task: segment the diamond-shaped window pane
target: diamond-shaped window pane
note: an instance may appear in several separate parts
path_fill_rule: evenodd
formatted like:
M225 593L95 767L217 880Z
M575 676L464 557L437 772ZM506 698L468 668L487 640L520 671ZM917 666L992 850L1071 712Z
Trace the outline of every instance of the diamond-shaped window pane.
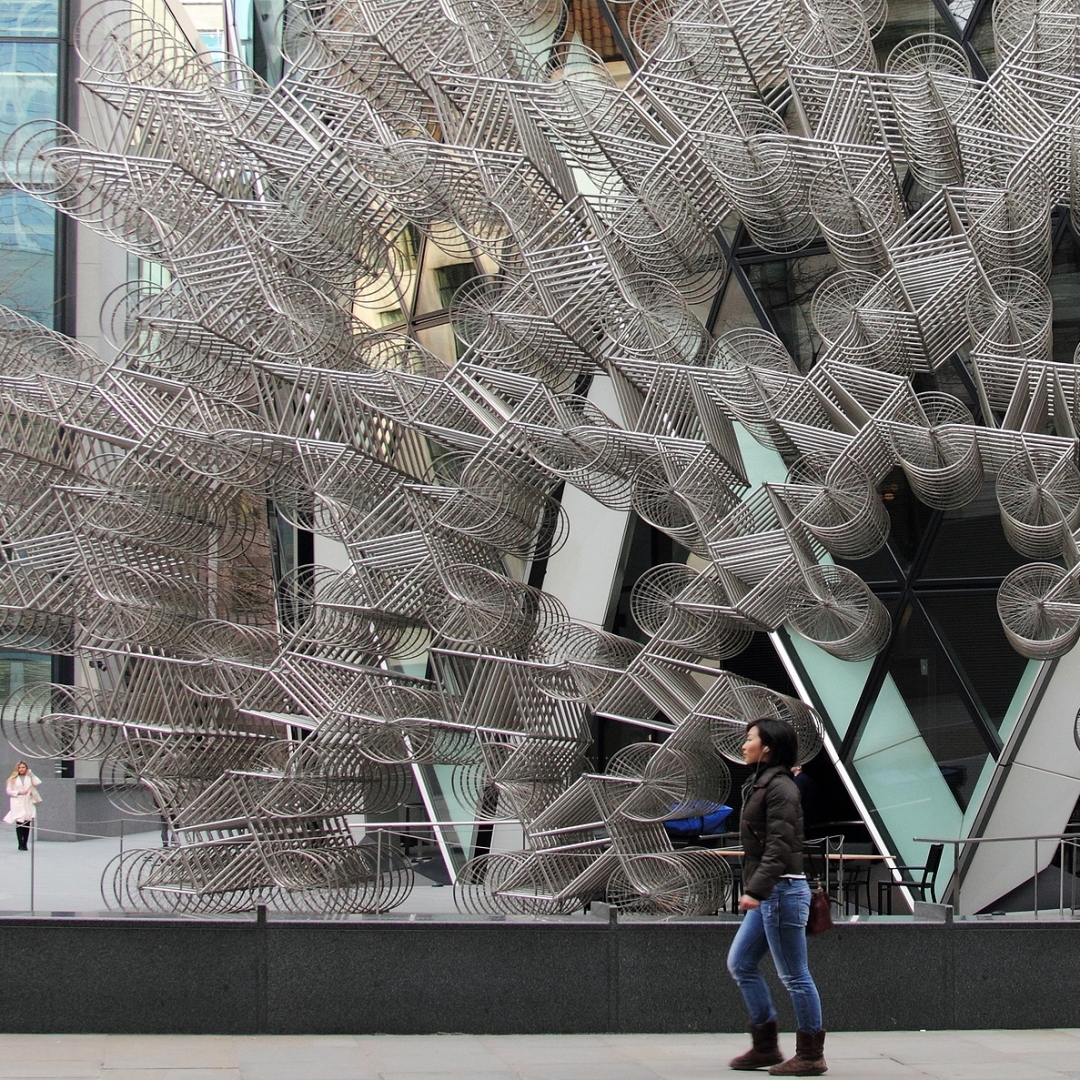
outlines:
M888 665L889 672L928 748L961 809L965 808L988 753L948 660L940 653L927 625L916 607L908 605L898 626Z
M1054 252L1052 276L1049 285L1053 299L1053 361L1061 363L1072 363L1077 342L1080 338L1080 248L1071 230L1066 230Z
M897 467L886 477L879 489L890 519L891 540L894 550L903 561L910 562L918 549L933 514L932 510L917 499L911 491L904 473Z
M999 726L1005 717L1017 687L1027 667L1027 660L1015 651L1007 642L996 612L996 593L988 592L971 594L921 595L921 601L948 641L955 657L993 724Z
M920 577L921 582L931 579L984 578L1001 578L1027 561L1009 546L1002 531L993 480L988 479L978 497L966 506L946 512Z

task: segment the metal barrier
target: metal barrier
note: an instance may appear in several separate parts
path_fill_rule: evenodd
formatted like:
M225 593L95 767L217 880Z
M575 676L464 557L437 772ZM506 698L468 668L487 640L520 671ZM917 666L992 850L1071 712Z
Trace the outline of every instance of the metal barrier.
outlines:
M913 842L952 845L954 853L954 872L952 890L953 907L958 917L962 917L960 904L961 892L960 853L962 847L985 843L1020 842L1031 841L1033 846L1033 917L1037 920L1039 916L1039 846L1041 841L1056 841L1062 849L1059 882L1058 910L1060 918L1064 918L1065 908L1065 868L1067 851L1072 883L1069 906L1070 918L1076 918L1077 902L1076 888L1077 850L1080 845L1080 834L1072 833L993 837L947 838L928 838L914 837Z
M118 839L121 856L123 854L125 837L125 824L130 822L131 818L104 819L98 823L102 825L119 823L120 829L118 837L110 834L51 829L41 827L37 818L33 818L29 840L30 866L29 895L29 909L31 914L35 913L37 888L36 875L36 845L40 834L51 834L55 836L79 840L102 839ZM140 832L153 832L153 829L140 830Z
M160 857L184 856L184 848L195 850L198 846L181 839L188 830L161 822L160 832L156 821L152 827L137 829L137 835L154 837L154 844L131 847L132 825L138 823L129 818L102 819L98 825L120 824L118 834L49 829L34 819L29 842L29 910L32 915L37 911L42 890L37 879L36 845L39 839L110 840L118 841L118 852L106 861L101 877L100 890L105 909L130 913L149 910L162 911L161 905L134 903L129 893L131 866ZM517 824L511 819L421 822L414 821L352 822L350 830L372 844L379 878L385 877L384 865L394 853L390 849L411 841L431 841L433 831L451 828ZM395 858L396 893L403 899L411 889L413 876L407 857ZM189 904L187 908L175 911L176 915L203 915L207 912ZM373 907L383 911L386 906L375 897ZM259 897L249 910L266 906ZM153 882L148 885L152 892L161 891L161 886ZM148 882L139 879L135 886L136 890ZM403 890L401 877L407 879ZM297 911L308 910L298 906Z

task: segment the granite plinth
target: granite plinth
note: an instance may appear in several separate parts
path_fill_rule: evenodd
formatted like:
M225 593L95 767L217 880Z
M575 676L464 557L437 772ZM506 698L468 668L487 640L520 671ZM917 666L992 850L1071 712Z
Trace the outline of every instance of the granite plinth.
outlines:
M276 1034L419 1034L444 1031L486 1034L625 1032L737 1032L746 1026L741 1000L724 964L736 924L723 920L606 922L582 917L533 922L436 918L412 920L290 921L21 917L0 917L0 968L36 972L32 995L16 979L0 982L0 1031L17 1032ZM1080 923L925 923L896 922L845 924L810 942L810 957L829 1029L856 1031L971 1028L1080 1027ZM783 1027L793 1026L788 1000L765 960Z

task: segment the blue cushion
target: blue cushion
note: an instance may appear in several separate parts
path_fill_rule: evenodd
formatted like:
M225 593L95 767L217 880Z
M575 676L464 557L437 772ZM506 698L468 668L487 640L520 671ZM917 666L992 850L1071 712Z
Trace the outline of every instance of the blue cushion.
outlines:
M721 831L721 827L726 818L733 812L731 807L724 805L707 815L694 817L669 820L663 823L666 830L672 837L680 837L698 835Z

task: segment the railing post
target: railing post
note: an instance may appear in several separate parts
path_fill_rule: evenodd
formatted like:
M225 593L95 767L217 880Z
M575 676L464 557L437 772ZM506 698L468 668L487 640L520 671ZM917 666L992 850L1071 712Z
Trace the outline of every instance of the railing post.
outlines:
M31 859L30 862L30 912L34 915L35 907L35 867L37 824L36 815L32 820L31 825L30 848Z
M986 843L1009 843L1013 844L1031 841L1033 845L1033 875L1032 879L1033 897L1032 910L1034 919L1039 920L1039 842L1048 840L1056 842L1059 846L1056 851L1060 853L1060 873L1066 873L1066 864L1072 877L1071 894L1071 916L1076 919L1077 867L1080 845L1080 833L956 838L940 838L912 837L915 843L950 844L954 847L954 880L952 898L956 916L962 918L960 896L961 892L959 866L961 846ZM1064 919L1064 882L1062 877L1059 881L1059 917Z
M1068 841L1070 852L1071 899L1070 913L1074 920L1076 917L1076 880L1077 858L1077 842L1073 840Z
M960 891L961 887L960 862L960 851L962 846L958 841L953 844L954 850L954 867L953 867L955 883L953 901L955 917L962 918L962 910L960 906Z
M840 834L837 849L837 853L839 856L837 863L838 867L837 880L837 908L839 914L842 909L844 894L844 844L845 836Z
M1066 845L1064 841L1059 841L1059 860L1060 864L1059 869L1059 918L1064 920L1064 879L1066 859L1065 854Z
M1077 842L1074 840L1068 842L1071 853L1070 859L1071 873L1071 915L1075 920L1076 914L1076 880L1077 858Z
M1039 871L1038 862L1038 845L1039 841L1037 837L1033 839L1034 859L1033 892L1034 919L1038 920L1039 916L1038 899L1038 875Z

